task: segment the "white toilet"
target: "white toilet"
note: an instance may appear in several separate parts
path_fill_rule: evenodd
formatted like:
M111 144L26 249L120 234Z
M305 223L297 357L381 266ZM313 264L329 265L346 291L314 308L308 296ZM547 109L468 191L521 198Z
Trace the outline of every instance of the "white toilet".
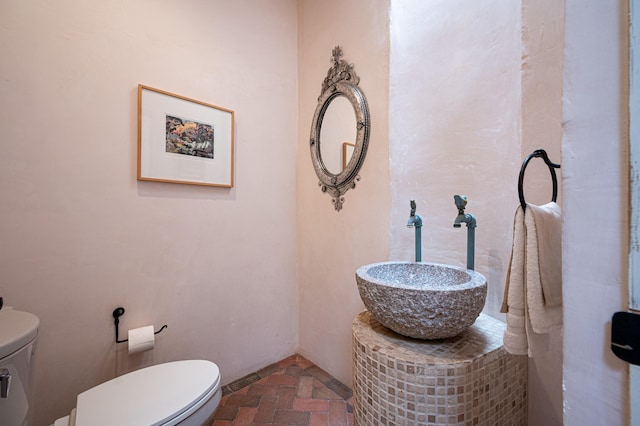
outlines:
M5 426L22 426L31 424L34 411L33 406L33 365L35 357L39 323L38 317L29 313L8 308L0 309L0 425Z
M188 360L165 363L145 368L121 376L99 385L82 393L77 397L76 406L69 416L56 420L54 426L122 426L161 425L202 426L207 424L221 400L220 376L217 364L204 360ZM39 325L38 316L25 312L6 308L0 310L0 425L5 426L27 426L31 424L33 413L33 364Z
M69 416L57 420L53 426L108 426L117 425L121 426L160 425L202 426L207 424L220 402L221 394L219 369L213 362L202 360L188 360L165 363L145 368L120 376L81 393L77 398L76 407Z

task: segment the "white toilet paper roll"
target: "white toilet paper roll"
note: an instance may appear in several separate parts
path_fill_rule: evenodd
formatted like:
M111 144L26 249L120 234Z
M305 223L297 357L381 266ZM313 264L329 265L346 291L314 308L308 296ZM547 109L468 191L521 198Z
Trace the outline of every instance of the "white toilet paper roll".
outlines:
M128 351L130 355L141 352L153 349L155 342L154 328L153 324L148 326L140 327L141 328L132 329L128 331Z

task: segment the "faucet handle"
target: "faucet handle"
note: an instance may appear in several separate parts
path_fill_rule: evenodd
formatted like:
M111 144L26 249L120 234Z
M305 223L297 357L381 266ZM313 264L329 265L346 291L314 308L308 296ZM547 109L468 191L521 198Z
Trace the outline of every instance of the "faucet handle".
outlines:
M463 212L466 206L467 202L467 197L464 195L454 195L454 198L455 204L458 209L461 213Z
M415 200L410 200L411 213L409 214L412 216L414 216L416 211L416 204Z

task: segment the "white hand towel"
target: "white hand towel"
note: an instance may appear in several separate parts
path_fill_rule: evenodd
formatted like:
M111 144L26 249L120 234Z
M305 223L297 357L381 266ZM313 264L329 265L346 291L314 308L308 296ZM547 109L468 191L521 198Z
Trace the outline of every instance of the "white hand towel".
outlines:
M561 211L560 207L554 201L542 206L528 205L527 216L531 215L534 221L534 225L527 225L528 234L534 232L537 239L538 266L540 273L540 282L546 307L554 307L562 305L562 255L561 244L562 224Z
M539 334L545 334L562 327L562 320L561 251L561 214L560 207L554 202L538 206L528 204L524 217L526 233L526 262L525 267L526 297L527 311L533 331Z
M501 312L506 313L507 325L504 335L504 346L506 351L515 355L528 354L531 358L538 351L546 349L548 341L546 334L562 327L561 249L561 215L559 206L553 202L543 206L533 206L528 204L525 212L521 206L517 207L514 219L513 244Z
M507 352L516 355L526 355L528 352L528 345L526 329L526 320L525 315L526 311L525 294L525 258L526 232L524 224L524 213L520 205L517 207L514 219L514 226L512 251L505 288L505 290L501 312L506 313L506 317L507 323L504 335L504 347Z

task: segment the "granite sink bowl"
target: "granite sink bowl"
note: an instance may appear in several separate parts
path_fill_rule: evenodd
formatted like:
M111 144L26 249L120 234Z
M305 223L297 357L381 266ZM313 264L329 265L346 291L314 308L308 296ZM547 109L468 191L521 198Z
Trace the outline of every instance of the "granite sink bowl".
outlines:
M473 324L484 307L487 291L486 277L475 271L448 265L417 262L382 262L361 266L356 273L356 279L361 299L376 320L386 327L404 336L421 339L442 339L456 336Z

